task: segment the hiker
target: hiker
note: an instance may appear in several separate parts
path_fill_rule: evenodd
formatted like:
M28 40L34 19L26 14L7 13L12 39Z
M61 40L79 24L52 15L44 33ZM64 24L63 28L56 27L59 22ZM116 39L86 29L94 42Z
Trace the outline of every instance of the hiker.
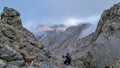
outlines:
M64 62L64 64L69 65L71 64L71 57L69 53L67 53L65 57L63 54L62 58L66 58Z

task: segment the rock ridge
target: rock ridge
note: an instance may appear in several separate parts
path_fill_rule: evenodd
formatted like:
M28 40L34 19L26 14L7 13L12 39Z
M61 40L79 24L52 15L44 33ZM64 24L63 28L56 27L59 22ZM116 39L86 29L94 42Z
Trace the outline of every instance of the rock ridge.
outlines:
M37 40L32 33L27 30L27 29L22 26L21 18L20 17L20 13L14 9L12 8L5 7L3 10L2 14L1 12L0 28L0 68L19 68L23 67L25 68L29 68L30 65L33 60L38 59L36 58L40 55L43 55L42 49L42 45L41 42L37 41ZM41 59L40 56L38 60Z

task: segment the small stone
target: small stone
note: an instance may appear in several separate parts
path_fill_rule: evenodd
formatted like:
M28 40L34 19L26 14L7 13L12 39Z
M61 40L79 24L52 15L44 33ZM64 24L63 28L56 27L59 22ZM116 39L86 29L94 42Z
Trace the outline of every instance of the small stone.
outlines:
M0 68L4 68L5 64L6 66L5 60L4 62L1 58L0 60Z

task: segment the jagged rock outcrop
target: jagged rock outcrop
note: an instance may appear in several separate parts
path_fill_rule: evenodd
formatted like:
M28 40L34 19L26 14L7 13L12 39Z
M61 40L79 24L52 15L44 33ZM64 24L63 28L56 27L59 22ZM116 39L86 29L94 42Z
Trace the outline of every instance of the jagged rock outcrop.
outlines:
M20 68L25 65L25 66L29 66L29 65L31 62L32 61L38 57L39 57L39 56L42 52L41 53L42 44L36 40L36 39L33 34L26 29L22 27L22 25L20 17L20 13L14 9L12 8L5 7L2 13L1 12L0 28L0 68L13 68L20 67Z
M96 30L96 31L93 36L93 41L92 39L93 43L92 42L91 47L90 49L93 54L94 58L94 62L97 68L103 68L103 67L112 63L116 60L120 58L120 53L119 55L120 47L119 48L120 41L119 43L120 39L120 34L119 36L120 30L120 3L116 4L112 7L109 9L104 11L98 24L98 26Z
M15 27L20 27L21 26L22 28L22 25L20 17L20 13L14 9L13 8L9 9L6 7L2 10L4 11L1 13L1 20L2 20L4 24L8 24Z
M83 65L89 65L85 67L88 68L104 68L104 67L109 65L113 63L115 61L120 58L120 53L119 55L120 47L119 48L120 41L119 43L120 39L120 14L119 16L120 10L120 3L116 4L114 6L109 9L104 11L99 22L96 30L92 35L91 37L93 38L86 40L86 42L79 45L84 45L86 43L87 43L87 47L86 45L85 49L86 47L85 52L83 50L82 54L83 52L84 54L82 55L83 54L79 55L84 57L82 58L87 57L88 58L85 59L81 61L85 64ZM88 57L86 56L89 56L89 54L87 53L91 53L91 57ZM83 62L87 59L90 59L88 60L86 61L88 62ZM85 56L83 55L86 53L87 55ZM81 47L83 48L85 46ZM91 42L88 42L89 41ZM89 64L86 64L87 63Z

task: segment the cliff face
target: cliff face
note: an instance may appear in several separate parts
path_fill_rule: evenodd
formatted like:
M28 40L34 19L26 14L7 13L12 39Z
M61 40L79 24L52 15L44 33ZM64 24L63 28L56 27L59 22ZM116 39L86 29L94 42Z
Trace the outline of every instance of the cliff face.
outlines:
M86 40L86 42L81 44L79 45L85 45L83 44L87 43L87 46L86 47L84 46L82 48L84 47L85 48L85 52L84 51L81 53L84 53L83 56L80 52L79 54L81 54L80 56L82 56L82 60L83 64L86 65L88 65L84 67L88 68L92 67L91 68L95 67L96 68L105 68L103 67L108 66L118 59L120 58L120 52L119 54L120 48L120 44L119 46L120 42L119 43L120 39L120 3L117 4L116 4L112 7L109 9L104 11L98 24L96 31L92 34L91 39ZM91 42L88 42L89 41ZM81 59L80 57L79 58Z
M37 41L32 33L31 33L26 29L22 27L22 25L20 17L20 13L14 9L12 8L8 8L6 6L1 14L0 27L0 68L4 68L2 67L9 68L14 68L16 65L16 67L18 66L19 67L23 65L24 67L24 65L28 66L29 62L30 64L32 60L33 61L39 54L40 52L41 54L41 50L42 46L41 43Z
M120 55L119 53L120 49L119 44L120 44L119 40L120 42L120 3L119 3L117 4L116 4L112 7L109 9L104 11L98 24L98 27L96 31L93 36L94 37L93 40L94 41L91 45L91 50L92 50L95 61L94 61L96 64L98 68L102 68L107 65L111 65L110 64L118 59L119 59Z

